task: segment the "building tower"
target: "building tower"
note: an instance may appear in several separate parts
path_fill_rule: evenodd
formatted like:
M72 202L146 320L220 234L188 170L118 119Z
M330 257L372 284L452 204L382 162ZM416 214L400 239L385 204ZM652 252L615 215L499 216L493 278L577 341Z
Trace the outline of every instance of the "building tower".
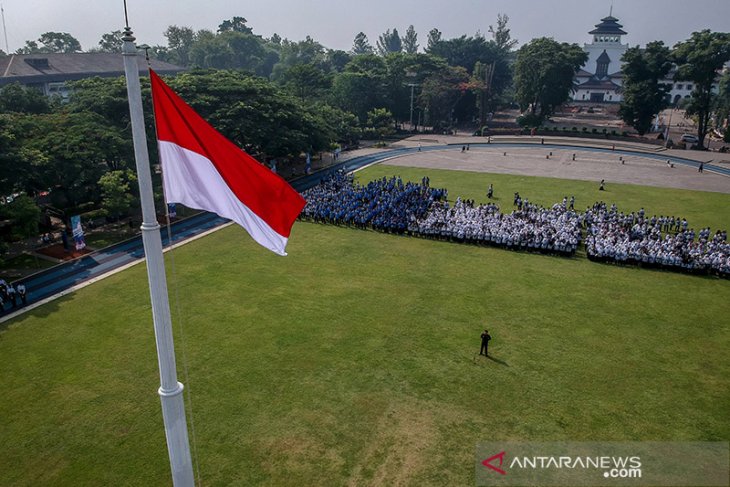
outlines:
M621 102L621 58L628 48L628 44L622 44L622 36L627 34L619 23L617 18L610 15L601 20L589 34L593 35L591 43L584 44L584 49L588 55L588 60L581 70L576 74L576 87L573 98L576 101L605 102L612 103Z

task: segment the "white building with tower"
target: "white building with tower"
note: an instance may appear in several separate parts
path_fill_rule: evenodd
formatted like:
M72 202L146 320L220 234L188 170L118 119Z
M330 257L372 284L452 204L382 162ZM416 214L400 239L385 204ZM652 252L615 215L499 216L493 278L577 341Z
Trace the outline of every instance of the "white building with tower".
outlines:
M628 48L628 44L622 43L622 36L627 34L622 25L618 23L618 19L610 15L601 20L590 33L593 37L592 42L584 45L584 49L588 55L588 62L576 73L573 100L580 102L605 103L617 103L621 101L622 76L621 71L621 58Z
M575 75L572 98L573 102L582 102L588 104L616 104L622 102L622 77L621 68L623 64L621 60L629 45L622 43L622 36L627 35L618 19L609 14L589 32L593 37L591 43L584 44L584 49L588 55L588 61ZM694 88L692 81L675 81L676 67L675 65L662 82L671 86L666 102L676 106L684 99L689 99ZM718 81L712 85L713 94L718 92Z

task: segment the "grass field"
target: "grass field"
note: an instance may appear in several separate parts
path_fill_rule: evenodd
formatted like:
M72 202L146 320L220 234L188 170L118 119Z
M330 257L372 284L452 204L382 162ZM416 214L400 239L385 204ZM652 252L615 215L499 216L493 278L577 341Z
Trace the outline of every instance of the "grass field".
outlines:
M583 258L566 259L297 222L285 259L261 249L239 227L230 227L173 251L174 266L168 270L180 378L192 392L197 456L204 485L474 485L474 444L491 440L727 440L730 436L730 281L593 263ZM159 383L144 266L137 266L38 309L0 328L0 439L0 485L168 485L170 477L157 389ZM510 200L513 190L543 203L574 193L581 208L592 195L585 183L519 177L429 171L433 186L447 186L453 199L459 194L481 200L487 181L494 181L498 196ZM615 201L680 213L700 225L726 223L729 196L625 186ZM483 327L491 329L493 360L476 357ZM360 174L364 179L409 171L378 165Z

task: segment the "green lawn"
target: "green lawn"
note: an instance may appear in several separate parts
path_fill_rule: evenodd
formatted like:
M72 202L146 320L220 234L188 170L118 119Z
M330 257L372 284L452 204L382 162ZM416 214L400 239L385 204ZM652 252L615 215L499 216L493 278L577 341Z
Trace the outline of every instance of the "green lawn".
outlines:
M286 259L255 245L242 229L233 226L168 253L168 273L180 378L192 392L196 445L204 485L474 485L474 444L491 440L726 440L730 437L730 324L729 320L730 281L599 264L580 258L567 259L298 222L294 227ZM144 265L135 267L51 303L0 327L0 439L0 485L169 485L170 477L157 389L159 382ZM489 179L511 207L512 187L538 202L563 193L553 180L428 171L434 185L448 186L451 196L480 197ZM648 210L666 202L688 217L714 226L727 221L727 196L624 186L619 202L645 202ZM487 325L491 331L493 361L477 357L480 331ZM423 171L379 166L362 173L369 178L381 174L422 175ZM593 195L573 180L569 188L582 204Z

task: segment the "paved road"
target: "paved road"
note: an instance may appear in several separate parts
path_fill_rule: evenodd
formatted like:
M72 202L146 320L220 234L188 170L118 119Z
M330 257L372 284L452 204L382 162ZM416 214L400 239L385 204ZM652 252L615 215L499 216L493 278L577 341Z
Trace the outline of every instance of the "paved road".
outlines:
M144 258L144 253L141 236L105 248L71 262L63 263L23 279L27 289L29 303L37 302L51 297L92 279L100 277L113 270ZM301 192L315 185L334 171L343 170L350 172L384 160L422 152L453 150L460 150L461 144L453 145L435 145L419 147L405 147L383 151L349 159L309 176L299 178L291 182L292 186ZM194 216L177 222L171 225L172 241L176 243L190 238L227 223L227 220L210 213L204 212ZM576 149L653 158L662 160L671 159L674 163L698 167L698 162L665 154L654 154L622 150L623 151L581 146ZM535 147L533 143L470 143L471 147ZM730 176L730 169L706 163L704 169ZM169 244L167 228L163 226L161 233L164 247ZM553 145L560 148L572 147L565 145ZM8 319L8 313L2 317Z

